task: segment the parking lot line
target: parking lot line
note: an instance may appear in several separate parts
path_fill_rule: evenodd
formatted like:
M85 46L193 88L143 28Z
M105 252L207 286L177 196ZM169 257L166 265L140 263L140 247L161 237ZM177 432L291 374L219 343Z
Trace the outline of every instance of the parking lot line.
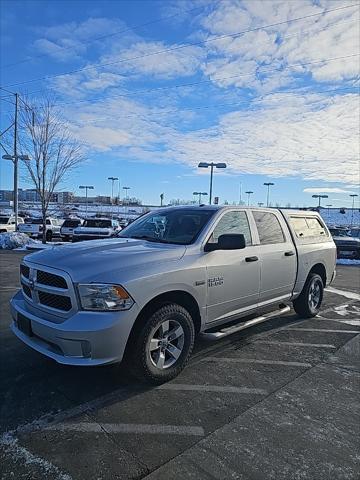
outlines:
M176 384L178 383L167 383L155 388L162 390L189 391L211 392L228 393L247 394L251 394L268 395L267 391L263 389L256 388L240 387L228 386L206 385Z
M0 291L10 291L19 290L20 288L20 286L0 286Z
M244 358L240 358L218 357L207 357L202 361L217 361L227 363L242 363L253 364L272 365L291 366L298 367L311 368L312 366L311 364L307 363L287 361L269 360L254 359Z
M46 430L65 431L90 432L99 433L116 433L139 434L164 434L177 435L200 436L205 436L204 428L197 426L160 425L158 424L125 424L93 423L81 422L79 423L68 423L54 424L46 427Z
M316 332L335 333L341 333L356 334L360 333L360 330L353 330L327 329L307 328L302 328L290 327L289 329L288 327L288 331L297 331L302 332L300 331L309 332Z
M359 294L352 292L340 290L332 287L327 287L325 290L330 293L332 293L340 295L353 300L360 300L360 294Z
M292 342L264 340L259 340L255 343L262 343L278 345L297 346L306 347L323 348L332 349L336 349L337 347L333 345L327 344L314 344L310 343Z

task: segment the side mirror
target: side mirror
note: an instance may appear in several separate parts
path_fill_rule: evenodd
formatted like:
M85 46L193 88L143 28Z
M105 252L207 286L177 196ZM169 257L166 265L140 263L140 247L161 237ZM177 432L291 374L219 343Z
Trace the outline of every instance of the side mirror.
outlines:
M207 243L204 248L204 251L227 250L231 250L244 249L246 246L246 242L245 238L243 234L224 234L219 237L218 243Z

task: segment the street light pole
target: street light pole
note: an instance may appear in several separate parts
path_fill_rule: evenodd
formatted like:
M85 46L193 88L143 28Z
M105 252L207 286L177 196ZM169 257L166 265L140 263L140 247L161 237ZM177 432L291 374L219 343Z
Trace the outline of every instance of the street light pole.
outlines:
M269 207L270 190L270 186L272 186L275 184L271 182L266 182L265 181L264 186L267 186L267 207Z
M323 198L328 198L328 195L323 195L316 194L312 195L313 198L317 198L318 200L318 206L319 212L320 214L321 200Z
M128 190L130 190L130 187L125 186L124 185L123 190L125 190L125 192L126 206L125 213L128 213L128 204L127 200L128 196Z
M94 187L90 185L82 185L78 187L80 188L78 189L85 189L86 193L86 204L85 217L87 217L88 205L88 190L90 189L94 189Z
M348 196L352 197L352 207L351 224L351 228L353 225L353 220L354 212L354 208L355 198L359 196L356 194L351 194Z
M332 204L328 204L326 205L327 209L327 215L328 221L329 223L330 215L330 207L332 207Z
M113 196L114 182L118 180L118 177L108 177L108 181L109 179L111 182L111 195L110 199L111 213L111 219L113 216L113 212L112 208L113 202Z
M195 196L198 196L199 198L199 205L201 205L201 198L202 196L206 196L207 194L207 192L193 192L194 197Z
M251 191L247 191L245 192L248 196L248 207L250 204L250 195L255 192Z
M212 202L212 197L213 177L213 168L225 168L227 167L226 163L203 162L202 162L198 163L198 168L206 168L210 167L210 180L209 199L209 203L211 206Z

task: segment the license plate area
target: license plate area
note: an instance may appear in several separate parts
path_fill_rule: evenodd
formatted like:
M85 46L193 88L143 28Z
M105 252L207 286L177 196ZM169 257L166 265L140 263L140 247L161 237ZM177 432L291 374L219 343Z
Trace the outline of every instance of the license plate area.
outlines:
M18 314L17 317L17 326L19 330L28 336L33 336L33 332L32 330L31 323L30 319L29 319L21 314Z

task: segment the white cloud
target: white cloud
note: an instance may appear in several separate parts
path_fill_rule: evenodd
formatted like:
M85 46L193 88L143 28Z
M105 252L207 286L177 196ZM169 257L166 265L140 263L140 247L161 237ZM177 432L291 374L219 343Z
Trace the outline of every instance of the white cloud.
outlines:
M310 74L316 82L332 82L340 80L356 78L359 72L359 56L330 62L324 61L331 58L359 53L360 26L358 10L354 7L301 20L246 33L234 38L225 38L208 44L209 55L203 69L217 85L223 88L229 86L244 87L264 91L270 91L291 82L300 75ZM322 2L321 6L308 1L279 2L275 1L267 2L253 0L241 2L233 0L225 3L221 2L215 12L202 19L202 25L209 33L218 35L239 32L296 18L319 13L324 10L337 8L335 2ZM237 72L243 77L224 80L218 78L226 75Z
M121 156L132 160L149 162L182 163L195 167L199 161L227 161L229 174L249 173L278 177L295 176L307 180L319 180L352 185L358 181L356 174L359 170L358 115L359 106L356 95L348 94L330 99L315 95L299 95L273 94L254 102L250 110L239 110L221 116L218 122L211 127L183 132L177 122L168 122L173 115L150 115L157 111L129 99L112 99L96 104L89 104L78 119L84 126L79 125L77 132L92 148L113 151L121 151ZM91 126L85 125L87 121L95 123ZM182 115L180 108L176 119ZM69 116L75 119L74 112Z
M356 193L354 192L335 187L310 187L312 188L307 188L303 189L304 194L305 193L318 194L327 193L343 193L347 194Z
M163 79L167 79L193 75L198 69L203 56L203 52L201 48L195 46L191 46L177 50L181 45L169 45L162 42L151 42L139 41L126 48L120 47L118 52L107 55L102 57L101 63L115 63L109 66L112 71L130 72L136 75L149 76ZM162 52L170 48L175 50Z

